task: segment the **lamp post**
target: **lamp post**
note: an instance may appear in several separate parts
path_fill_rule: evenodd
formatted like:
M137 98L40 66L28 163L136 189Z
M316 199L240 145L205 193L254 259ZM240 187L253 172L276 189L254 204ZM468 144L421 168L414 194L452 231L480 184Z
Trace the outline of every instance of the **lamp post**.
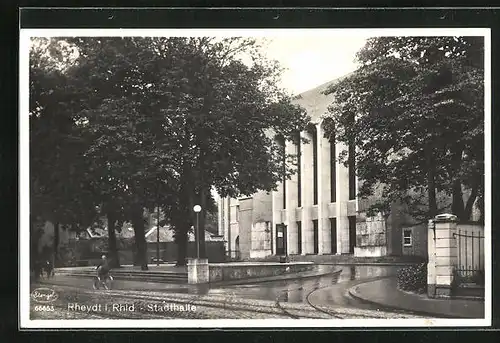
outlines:
M202 209L200 205L195 205L193 208L193 209L196 214L196 224L195 237L197 252L197 257L199 260L200 256L200 241L199 222L199 213Z

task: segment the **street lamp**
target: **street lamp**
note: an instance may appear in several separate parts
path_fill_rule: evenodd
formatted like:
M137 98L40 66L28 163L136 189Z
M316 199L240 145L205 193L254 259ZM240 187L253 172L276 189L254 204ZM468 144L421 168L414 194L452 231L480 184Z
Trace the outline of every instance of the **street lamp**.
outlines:
M197 251L197 257L199 260L200 256L200 241L199 222L199 211L200 213L202 209L200 205L195 205L193 208L193 209L196 214L196 227L195 236Z

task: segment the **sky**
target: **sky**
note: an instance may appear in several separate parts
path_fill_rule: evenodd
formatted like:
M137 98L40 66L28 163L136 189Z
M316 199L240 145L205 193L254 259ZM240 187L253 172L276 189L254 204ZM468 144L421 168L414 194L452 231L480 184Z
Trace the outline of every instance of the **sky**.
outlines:
M352 36L325 36L321 35L317 36L307 35L308 36L282 37L265 37L268 42L265 51L268 57L279 61L282 67L288 69L283 73L282 80L282 86L294 95L301 93L353 71L358 67L354 60L356 52L360 50L364 45L368 37Z

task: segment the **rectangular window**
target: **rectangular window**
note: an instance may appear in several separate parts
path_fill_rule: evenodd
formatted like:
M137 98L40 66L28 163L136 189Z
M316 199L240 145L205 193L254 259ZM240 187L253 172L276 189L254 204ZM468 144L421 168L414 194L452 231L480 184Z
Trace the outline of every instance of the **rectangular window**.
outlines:
M356 190L355 163L355 146L354 142L353 142L349 144L348 151L348 159L349 189L349 200L354 200L356 197Z
M318 220L313 220L313 234L314 250L314 254L318 254L319 250L319 245L318 226Z
M348 216L349 228L349 251L350 253L354 253L355 248L356 244L356 216Z
M317 142L318 142L317 132L315 128L312 136L313 152L313 204L316 205L318 204L318 162L317 158L318 152Z
M286 209L286 175L285 177L286 169L286 144L284 140L283 142L282 150L283 162L283 209Z
M337 225L336 218L330 218L331 234L331 252L332 254L336 254L337 252Z
M302 230L301 223L299 220L297 223L297 253L300 254L302 253Z
M298 207L301 207L301 150L300 133L298 133L297 142L297 162L298 166L297 171L298 175L297 176L297 193Z
M240 206L238 205L236 205L236 209L235 212L236 210L235 214L236 222L239 222L239 218L240 212L239 214L240 210Z
M336 150L335 139L331 139L330 142L330 173L331 195L331 201L332 203L336 202Z
M410 229L404 229L403 232L403 246L412 246L412 230Z

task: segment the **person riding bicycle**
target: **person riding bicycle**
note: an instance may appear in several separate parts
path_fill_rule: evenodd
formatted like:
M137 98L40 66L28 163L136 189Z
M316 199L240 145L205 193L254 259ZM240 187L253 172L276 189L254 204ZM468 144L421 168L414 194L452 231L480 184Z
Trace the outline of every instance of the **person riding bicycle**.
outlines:
M100 262L96 268L99 280L106 280L109 276L110 267L109 262L106 256L107 255L102 255L101 261Z

